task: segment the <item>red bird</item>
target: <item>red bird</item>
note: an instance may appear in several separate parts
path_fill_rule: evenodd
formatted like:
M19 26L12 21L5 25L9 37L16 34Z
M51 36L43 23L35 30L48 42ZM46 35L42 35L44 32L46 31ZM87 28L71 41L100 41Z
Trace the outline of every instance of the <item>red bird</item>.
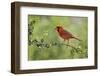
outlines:
M64 39L65 40L63 41L68 40L69 43L69 39L72 39L73 38L80 41L81 40L75 37L69 32L61 27L62 26L57 26L56 29L60 37Z

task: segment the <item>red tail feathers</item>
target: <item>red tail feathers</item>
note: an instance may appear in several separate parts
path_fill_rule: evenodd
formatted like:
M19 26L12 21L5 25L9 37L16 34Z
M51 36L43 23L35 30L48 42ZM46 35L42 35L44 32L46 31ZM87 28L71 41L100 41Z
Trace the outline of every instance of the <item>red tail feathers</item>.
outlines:
M81 40L75 37L72 37L75 39L81 41Z

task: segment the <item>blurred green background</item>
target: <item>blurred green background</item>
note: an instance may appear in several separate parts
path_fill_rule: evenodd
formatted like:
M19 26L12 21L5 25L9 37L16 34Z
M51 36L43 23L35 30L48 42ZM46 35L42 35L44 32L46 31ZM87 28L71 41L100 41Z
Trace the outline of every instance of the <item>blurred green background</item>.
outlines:
M87 41L88 34L88 18L86 17L82 17L66 16L52 16L36 15L28 15L28 60L46 60L63 59L72 59L87 58L88 56L88 42L87 44L88 40ZM70 45L74 47L66 46L67 45L67 40L64 42L62 38L58 35L58 33L55 29L58 25L62 26L64 29L68 31L77 38L78 38L82 41L79 41L74 39L70 39L69 44ZM66 45L64 45L65 43Z

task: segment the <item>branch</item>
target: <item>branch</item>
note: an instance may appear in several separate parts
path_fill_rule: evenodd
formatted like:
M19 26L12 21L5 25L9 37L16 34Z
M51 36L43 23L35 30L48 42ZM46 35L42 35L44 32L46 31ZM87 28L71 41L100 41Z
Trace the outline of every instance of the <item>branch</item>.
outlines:
M52 43L48 44L50 43L45 43L44 40L39 41L35 40L31 41L30 44L34 44L33 43L38 47L44 47L48 48L52 46L63 45L65 45L74 49L74 51L75 49L77 53L78 50L79 49L71 45L62 43L58 43L54 42L56 43ZM50 46L50 44L51 44L51 45Z
M71 45L67 44L62 44L68 46L72 48L77 51L78 48L75 47Z

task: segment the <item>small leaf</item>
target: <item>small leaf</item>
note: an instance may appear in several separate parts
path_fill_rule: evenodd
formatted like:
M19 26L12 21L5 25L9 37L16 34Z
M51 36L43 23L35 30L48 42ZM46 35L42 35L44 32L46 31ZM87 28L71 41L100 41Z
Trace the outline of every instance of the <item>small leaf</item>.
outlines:
M42 44L44 41L44 39L41 39Z

